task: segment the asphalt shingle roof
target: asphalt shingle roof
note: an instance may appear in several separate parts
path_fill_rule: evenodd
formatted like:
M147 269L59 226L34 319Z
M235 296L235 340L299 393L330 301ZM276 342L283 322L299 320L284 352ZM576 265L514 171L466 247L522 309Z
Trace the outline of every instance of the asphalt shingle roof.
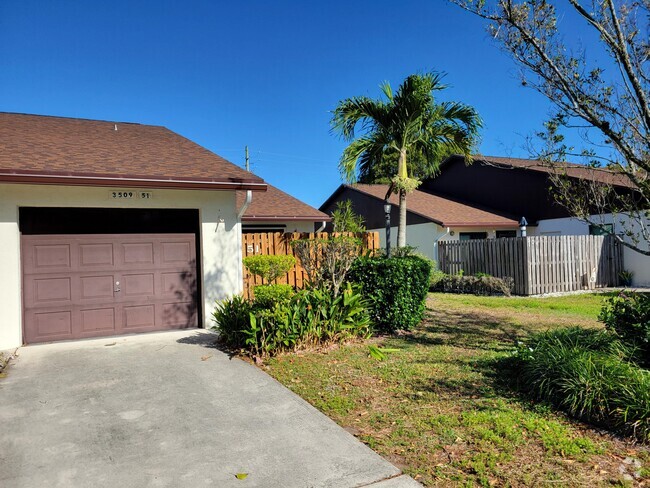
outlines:
M407 211L419 215L444 227L482 227L486 226L493 227L518 228L518 220L513 217L496 211L467 204L439 195L416 190L407 196ZM358 185L344 185L349 188L374 197L383 200L388 190L388 185L356 184ZM398 206L399 202L397 194L392 194L389 200L391 204Z
M141 179L182 182L220 183L264 190L265 186L263 180L184 137L164 127L141 124L10 113L0 113L0 180L10 181L18 176L30 178L63 177L111 178L129 180Z
M319 222L331 220L330 216L282 191L277 188L267 184L267 192L257 192L253 194L251 203L245 212L242 219L244 221L297 220ZM245 199L245 192L237 191L237 208L241 208Z

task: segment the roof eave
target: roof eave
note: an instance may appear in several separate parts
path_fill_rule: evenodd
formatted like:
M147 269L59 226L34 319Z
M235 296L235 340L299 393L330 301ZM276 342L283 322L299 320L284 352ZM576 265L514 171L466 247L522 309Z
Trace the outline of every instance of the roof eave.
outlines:
M111 176L35 173L31 172L5 171L0 171L0 183L11 183L45 185L80 186L113 187L132 186L141 188L209 190L243 190L266 191L267 183L242 179L210 180L147 177L121 176L115 175Z
M322 222L324 221L329 222L332 220L330 216L276 216L278 215L270 216L261 216L257 215L253 216L248 216L244 215L241 220L245 222L248 221L252 222L267 221L289 221Z
M509 228L519 228L519 223L488 222L477 222L469 223L465 222L461 223L453 222L447 222L449 223L440 224L444 227L465 228L481 228L486 227Z

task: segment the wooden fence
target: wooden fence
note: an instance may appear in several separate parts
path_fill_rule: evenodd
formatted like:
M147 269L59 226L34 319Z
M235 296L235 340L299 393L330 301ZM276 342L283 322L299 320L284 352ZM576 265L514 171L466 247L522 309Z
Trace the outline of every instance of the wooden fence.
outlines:
M323 233L278 233L251 233L242 235L242 241L243 257L262 254L271 255L295 255L291 245L292 241L301 239L327 238L333 234ZM283 277L278 279L276 283L284 283L301 288L307 279L307 275L296 258L296 265ZM379 241L379 234L375 232L368 232L364 233L337 233L332 236L353 236L361 239L363 250L376 250L380 248ZM251 296L251 291L254 286L262 283L261 279L249 273L245 266L243 266L244 286L244 294L247 298Z
M529 295L592 289L618 285L620 279L619 275L623 268L623 246L612 236L588 236L539 236L461 241L441 241L438 245L438 258L440 270L453 275L462 271L467 275L483 273L498 277L511 277L514 281L514 293L520 295Z

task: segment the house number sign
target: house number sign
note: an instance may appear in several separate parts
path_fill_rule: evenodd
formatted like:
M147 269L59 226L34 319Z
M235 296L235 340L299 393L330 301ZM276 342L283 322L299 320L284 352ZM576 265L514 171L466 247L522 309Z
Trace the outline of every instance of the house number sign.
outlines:
M148 200L153 198L153 192L145 191L121 190L109 191L109 199L115 199L122 200L139 199Z

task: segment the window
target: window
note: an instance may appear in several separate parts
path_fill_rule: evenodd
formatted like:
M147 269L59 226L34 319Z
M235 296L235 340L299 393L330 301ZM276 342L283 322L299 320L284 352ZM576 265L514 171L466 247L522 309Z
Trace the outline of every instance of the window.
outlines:
M470 240L483 239L487 239L487 232L460 232L459 235L459 240L463 241Z
M497 230L496 233L496 238L508 238L517 237L517 231L515 230Z
M600 224L598 225L589 225L589 235L610 235L614 233L613 224Z

